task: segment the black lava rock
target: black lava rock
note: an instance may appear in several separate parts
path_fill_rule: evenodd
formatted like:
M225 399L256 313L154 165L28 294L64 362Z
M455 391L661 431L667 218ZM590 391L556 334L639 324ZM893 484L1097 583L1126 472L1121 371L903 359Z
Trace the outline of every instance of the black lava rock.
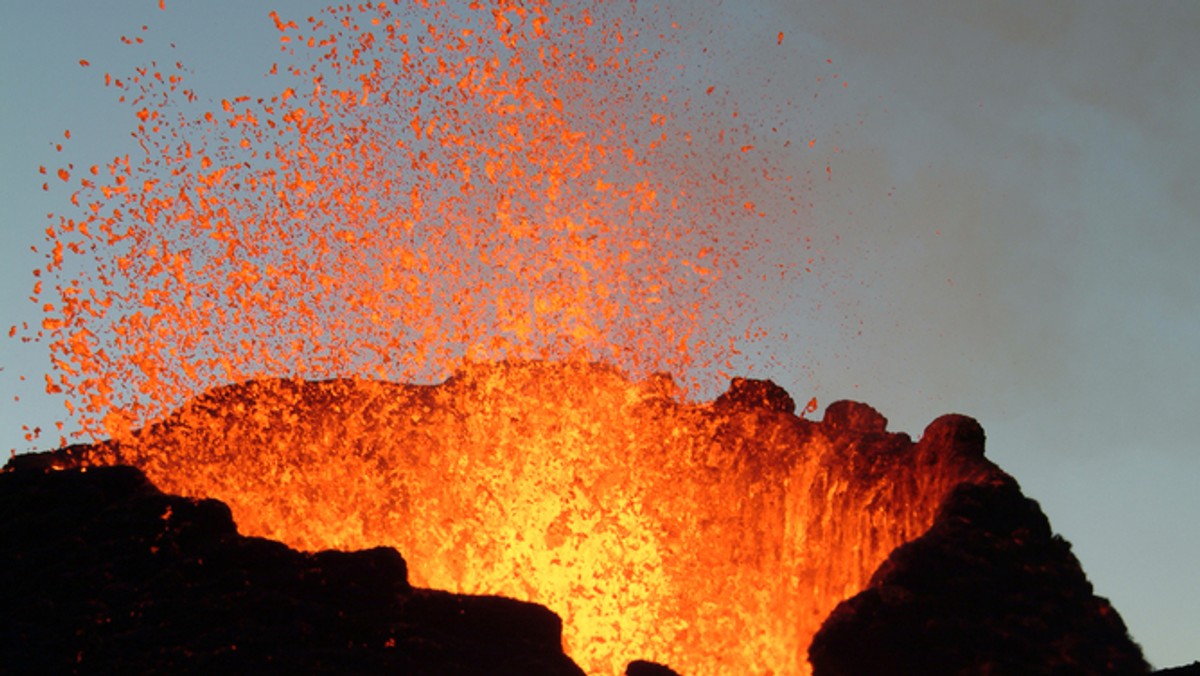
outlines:
M239 536L227 506L215 500L194 500L160 493L136 468L118 466L58 471L29 467L0 473L0 669L6 673L242 673L583 674L561 651L561 620L544 607L503 598L467 596L411 588L403 558L393 549L305 554L264 539Z
M896 549L878 569L867 589L838 605L813 639L809 652L815 676L874 674L1146 674L1150 670L1119 616L1106 599L1097 597L1067 542L1054 534L1036 502L1024 497L1014 481L1007 479L984 485L963 484L954 491L943 506L932 528L923 536Z

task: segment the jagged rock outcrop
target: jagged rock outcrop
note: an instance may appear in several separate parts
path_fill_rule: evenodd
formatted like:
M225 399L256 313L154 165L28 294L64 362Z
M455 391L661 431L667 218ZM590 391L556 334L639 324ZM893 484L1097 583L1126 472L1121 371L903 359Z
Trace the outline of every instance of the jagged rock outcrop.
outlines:
M627 665L625 676L680 676L677 672L665 665L643 660L636 660Z
M1154 672L1154 676L1200 676L1200 660L1187 665L1183 665L1159 669Z
M1129 638L1125 625L1107 600L1096 596L1068 543L1054 534L1036 502L1023 496L1013 479L999 478L988 484L964 484L950 494L929 532L895 550L875 573L868 588L840 604L817 633L809 650L815 676L842 676L868 674L1136 674L1149 672L1139 647Z
M413 386L358 380L318 382L270 379L214 389L127 438L64 450L47 459L19 459L9 465L56 467L126 463L137 466L166 491L227 501L242 532L274 538L301 549L363 549L386 543L404 553L417 584L463 593L499 594L545 605L563 617L566 652L592 674L669 666L689 675L735 673L808 673L808 643L837 604L863 590L894 549L927 533L955 490L1012 481L984 456L984 432L976 421L961 415L945 415L929 425L919 441L887 430L886 418L864 403L834 402L819 422L798 417L791 396L769 381L738 380L713 404L681 403L665 375L633 383L614 370L593 364L517 363L471 366L441 385ZM976 537L973 525L961 537Z
M583 674L561 650L561 621L544 607L505 598L457 595L410 587L404 559L393 549L303 554L276 542L238 535L228 507L214 500L194 500L160 493L136 468L123 466L43 472L26 466L0 474L0 669L5 673L230 673Z
M714 401L714 408L719 411L760 408L781 413L790 414L795 413L796 405L791 396L781 387L769 380L751 379L736 377L731 380L729 389Z

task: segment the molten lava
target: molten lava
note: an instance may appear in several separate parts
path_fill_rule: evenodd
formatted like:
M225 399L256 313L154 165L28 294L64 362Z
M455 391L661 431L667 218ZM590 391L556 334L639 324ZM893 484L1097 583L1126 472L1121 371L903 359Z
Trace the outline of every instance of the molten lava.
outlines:
M44 188L69 190L70 206L47 229L46 261L32 294L45 316L40 327L12 328L9 335L49 342L52 369L44 375L47 392L65 396L73 428L92 438L128 433L216 385L270 377L326 378L364 376L407 382L437 382L464 360L587 358L612 363L637 376L667 369L693 390L750 367L743 356L764 335L753 319L763 308L748 299L763 285L789 281L814 258L809 239L790 233L787 258L762 246L764 223L796 225L799 195L771 148L783 148L787 133L805 133L782 107L747 108L711 83L714 57L666 12L626 3L442 1L338 6L298 24L271 13L281 41L281 60L266 76L268 96L230 95L205 105L185 64L154 61L126 76L104 76L130 110L137 151L103 163L67 162ZM145 26L130 49L150 49L162 39ZM753 358L760 369L772 363L769 352Z
M565 650L591 674L615 674L633 657L652 658L689 674L806 673L808 642L835 605L865 587L874 570L894 548L926 531L948 491L963 481L982 482L998 471L981 456L982 434L975 423L951 416L932 424L919 444L885 430L886 421L869 407L843 402L831 406L820 424L794 416L790 398L772 385L741 380L714 404L681 404L666 375L632 383L614 369L586 363L512 363L470 366L439 386L408 386L365 380L301 381L267 380L213 390L91 460L135 464L166 491L227 501L242 532L277 539L300 549L397 547L409 562L414 583L466 593L501 594L546 605L564 618Z

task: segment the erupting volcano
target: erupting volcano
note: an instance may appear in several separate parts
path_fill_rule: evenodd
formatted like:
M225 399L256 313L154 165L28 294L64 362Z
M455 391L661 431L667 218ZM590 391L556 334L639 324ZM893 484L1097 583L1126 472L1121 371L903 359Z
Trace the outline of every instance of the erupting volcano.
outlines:
M918 443L886 429L886 419L868 406L845 401L830 405L819 424L795 415L791 397L770 382L735 379L729 390L710 404L682 404L666 375L633 383L612 368L588 363L509 362L468 367L440 386L412 386L364 380L266 380L215 389L126 439L71 449L19 463L54 468L124 463L139 467L165 491L227 502L241 533L275 539L305 551L393 546L403 553L413 584L471 594L498 594L545 605L563 618L563 648L589 674L617 674L634 656L668 664L686 674L809 674L808 648L819 628L828 627L812 661L827 673L872 673L893 666L908 673L955 673L989 666L1004 673L1054 667L1089 673L1135 673L1146 668L1111 605L1095 596L1066 545L1053 538L1036 504L1022 497L1011 479L983 457L983 429L972 419L950 414L931 423ZM906 589L925 576L947 575L947 587L925 584L914 608ZM909 615L917 615L932 634L905 634ZM161 506L143 517L154 524L171 520ZM356 634L352 642L365 642L388 625ZM857 635L870 636L873 649L862 655ZM255 636L236 639L266 654Z
M562 617L564 650L590 674L618 673L632 658L653 659L689 674L809 672L808 645L839 604L865 590L893 589L889 555L939 525L962 523L959 508L994 492L1025 505L1012 480L983 457L983 431L969 417L940 417L915 443L867 405L837 401L817 423L770 381L733 378L726 392L705 403L736 371L773 362L759 318L772 311L770 295L820 264L820 249L801 233L781 248L772 246L773 226L803 217L805 182L780 170L771 148L818 143L798 125L791 100L768 115L750 112L706 80L713 65L689 18L628 3L448 1L346 5L299 23L272 12L282 49L270 97L229 96L210 109L188 83L185 65L153 62L127 76L103 75L133 111L140 153L99 165L45 169L47 190L68 187L74 211L48 229L48 261L33 290L46 315L40 328L14 327L9 335L49 342L52 358L45 389L66 395L71 425L94 442L62 450L48 467L133 464L164 492L226 502L241 534L269 538L305 552L395 547L414 584L461 594L500 595L544 605ZM1074 618L1088 617L1119 655L1095 662L1112 670L1143 664L1110 605L1094 597L1072 559L1064 578L1081 590L1046 646L1058 664L1081 665ZM836 664L855 616L850 604L825 636L827 664ZM1049 541L1050 532L1007 522L1017 543ZM146 27L131 50L160 39ZM371 570L404 568L384 554Z

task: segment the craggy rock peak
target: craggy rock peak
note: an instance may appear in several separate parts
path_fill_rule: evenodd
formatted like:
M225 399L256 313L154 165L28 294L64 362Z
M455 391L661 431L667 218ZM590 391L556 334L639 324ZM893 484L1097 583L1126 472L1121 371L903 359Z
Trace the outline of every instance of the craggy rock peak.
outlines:
M1036 502L1022 496L1014 480L1002 478L985 485L962 484L950 495L929 532L894 551L875 573L868 588L840 604L817 633L809 650L815 676L843 676L863 674L1148 674L1140 649L1129 637L1124 623L1106 599L1097 597L1067 542L1054 534Z
M1200 676L1200 661L1195 661L1188 665L1184 665L1156 670L1154 673L1155 676Z
M303 554L268 540L238 536L228 507L214 500L195 500L162 494L135 468L119 466L48 472L25 469L0 473L0 671L7 673L233 673L584 674L561 650L561 620L544 607L498 597L462 596L410 587L404 559L393 549Z
M759 380L736 377L731 380L730 388L714 401L714 408L721 411L761 408L772 411L788 414L794 413L796 408L794 400L783 388L768 380Z
M590 364L506 363L470 367L439 386L409 386L358 380L321 382L261 381L214 389L129 438L61 451L46 459L18 458L9 464L28 468L133 463L167 491L227 501L242 532L281 540L300 549L364 549L387 543L405 554L416 584L461 593L499 594L545 605L562 617L565 651L590 673L665 673L663 664L689 675L740 673L805 674L810 640L838 603L869 587L877 568L899 547L954 520L945 500L964 486L992 486L1012 481L983 456L984 432L973 419L950 414L931 423L918 442L887 430L887 420L870 406L846 401L830 404L821 423L801 419L788 393L766 381L738 380L713 404L683 404L667 376L634 383L612 369ZM982 520L950 528L951 542L993 537ZM1045 606L1023 605L1004 621L1042 622ZM937 587L942 573L930 572L929 603L955 591ZM1079 602L1060 613L1084 613L1109 606ZM1019 557L999 563L999 571L1024 564ZM979 557L983 579L993 564ZM1052 608L1059 596L1041 599Z
M681 676L676 672L667 666L652 662L641 660L636 660L627 665L625 676Z

